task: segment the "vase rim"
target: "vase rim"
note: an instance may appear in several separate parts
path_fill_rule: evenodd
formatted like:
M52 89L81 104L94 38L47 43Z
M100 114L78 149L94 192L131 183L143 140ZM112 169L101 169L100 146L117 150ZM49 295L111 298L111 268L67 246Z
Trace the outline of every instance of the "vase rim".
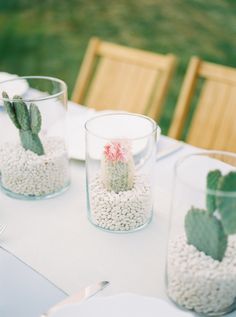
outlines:
M85 128L86 132L87 132L98 138L106 140L109 138L107 137L106 137L89 129L89 124L94 121L102 118L112 116L110 117L119 116L125 116L136 117L144 119L150 122L152 126L152 130L150 132L143 135L139 137L135 137L125 138L132 140L132 141L144 139L156 133L157 133L158 138L159 137L161 133L161 129L157 123L151 118L147 116L141 114L128 112L124 111L113 111L111 110L110 112L103 114L99 114L87 120L85 124ZM113 139L117 139L116 138L113 138ZM118 139L120 139L121 138L117 138Z
M35 102L42 101L50 99L61 96L62 95L67 92L67 87L66 83L62 80L55 77L47 76L19 76L12 78L1 81L0 82L0 86L3 84L21 80L35 80L39 79L42 80L46 80L59 83L61 86L62 87L59 92L42 97L30 98L26 98L22 97L22 100L25 102ZM5 98L0 95L0 100L3 101L9 101L11 102L15 100L14 98Z
M188 159L192 157L198 157L196 156L203 157L207 157L211 158L210 154L211 155L222 155L226 157L230 157L234 159L236 165L236 153L220 150L201 150L203 151L194 152L183 156L179 158L176 162L174 166L174 170L175 180L181 181L184 185L189 187L190 188L199 192L202 192L210 195L227 197L236 198L236 188L235 191L226 191L209 189L205 187L206 188L203 188L187 181L182 178L181 177L178 172L178 170L182 163ZM236 166L235 164L234 170L232 166L232 171L236 171ZM210 169L209 172L211 171Z

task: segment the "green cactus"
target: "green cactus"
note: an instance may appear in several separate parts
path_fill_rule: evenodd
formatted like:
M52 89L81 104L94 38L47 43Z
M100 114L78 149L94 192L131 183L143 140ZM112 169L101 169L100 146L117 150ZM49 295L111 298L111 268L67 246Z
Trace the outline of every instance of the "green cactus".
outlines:
M215 217L209 214L204 210L193 208L188 211L188 212L185 218L185 227L187 238L188 243L194 245L198 250L203 252L207 255L211 256L215 260L221 261L224 256L227 246L227 236L224 232L221 222Z
M225 233L229 235L231 234L235 234L236 232L236 199L235 195L233 196L222 195L218 195L216 201L218 210L220 214L222 223ZM223 192L227 192L236 191L236 172L234 171L235 172L230 172L226 175L220 178L217 189Z
M108 191L113 191L117 193L121 191L124 191L132 189L133 185L133 175L132 168L131 164L127 163L119 162L109 162L105 160L103 162L102 172L103 178L103 183L105 187Z
M16 116L20 126L20 130L25 130L23 131L30 130L30 119L28 109L26 105L19 96L14 96L13 99L13 106L15 110Z
M203 251L205 254L209 255L214 259L221 261L223 259L227 246L228 235L236 233L236 198L233 196L227 196L227 192L236 192L236 172L230 172L226 175L224 177L219 170L209 171L207 178L207 189L220 191L223 193L207 194L206 200L207 211L195 208L189 210L185 218L185 230L188 243L194 245L199 251Z
M218 182L222 175L220 171L218 170L213 170L215 171L210 171L207 176L207 189L209 189L213 191L217 190ZM216 198L214 194L207 194L206 200L207 209L209 213L213 213L216 209Z
M27 150L30 150L35 153L39 155L44 155L44 150L38 134L41 128L41 115L39 110L37 106L31 103L29 110L26 105L20 96L13 96L13 102L11 103L8 96L6 92L3 92L2 95L4 99L4 105L7 112L10 118L16 127L19 131L20 138L22 146Z
M41 126L41 115L39 110L37 106L31 103L29 111L31 120L30 121L30 125L32 133L37 134L40 132Z
M16 111L14 105L14 104L9 101L9 98L6 92L2 92L2 96L4 99L4 105L7 112L10 118L17 128L20 129L21 127L17 119Z
M109 191L113 191L117 193L129 190L133 188L134 180L134 163L129 144L124 140L119 141L112 141L105 145L104 152L104 156L102 160L101 171L102 181L105 188Z

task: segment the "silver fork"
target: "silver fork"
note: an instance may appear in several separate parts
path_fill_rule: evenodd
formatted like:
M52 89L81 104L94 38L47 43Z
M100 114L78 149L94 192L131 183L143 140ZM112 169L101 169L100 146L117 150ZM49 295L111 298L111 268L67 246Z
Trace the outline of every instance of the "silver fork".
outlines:
M6 224L0 224L0 235L3 233L7 226Z

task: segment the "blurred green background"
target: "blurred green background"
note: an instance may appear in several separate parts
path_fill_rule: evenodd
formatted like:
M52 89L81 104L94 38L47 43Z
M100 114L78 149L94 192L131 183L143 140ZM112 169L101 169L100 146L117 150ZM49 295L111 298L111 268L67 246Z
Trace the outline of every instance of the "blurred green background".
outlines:
M206 60L231 66L236 67L236 0L230 0L94 0L0 0L0 71L15 73L19 75L43 75L54 76L65 80L68 85L70 95L83 57L89 40L91 36L98 36L103 39L125 45L161 53L171 52L177 55L179 59L178 67L172 83L160 124L164 133L167 133L173 111L189 58L193 55L197 55Z

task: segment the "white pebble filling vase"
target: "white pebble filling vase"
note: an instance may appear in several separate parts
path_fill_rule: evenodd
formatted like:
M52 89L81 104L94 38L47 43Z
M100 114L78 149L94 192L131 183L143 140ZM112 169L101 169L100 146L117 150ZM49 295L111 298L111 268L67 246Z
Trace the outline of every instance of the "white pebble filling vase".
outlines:
M124 232L127 231L134 230L145 225L150 221L152 214L152 198L150 185L145 176L137 175L134 178L134 185L132 189L125 191L121 191L117 193L113 191L108 191L103 185L99 174L90 185L91 199L91 212L90 216L92 219L93 223L100 227L108 230Z
M235 303L236 297L236 238L230 239L224 259L220 262L212 258L197 250L194 246L187 244L185 235L179 237L174 241L170 242L168 253L168 265L167 269L168 277L168 295L179 305L188 309L194 310L199 313L210 315L222 313L229 307Z
M20 143L16 144L12 143L4 144L0 149L0 161L1 181L1 185L4 191L11 196L18 195L22 195L22 198L38 197L40 198L44 196L52 195L66 189L69 184L69 169L67 153L63 139L56 137L42 139L46 154L39 156L31 151L27 150L27 151L22 147Z

